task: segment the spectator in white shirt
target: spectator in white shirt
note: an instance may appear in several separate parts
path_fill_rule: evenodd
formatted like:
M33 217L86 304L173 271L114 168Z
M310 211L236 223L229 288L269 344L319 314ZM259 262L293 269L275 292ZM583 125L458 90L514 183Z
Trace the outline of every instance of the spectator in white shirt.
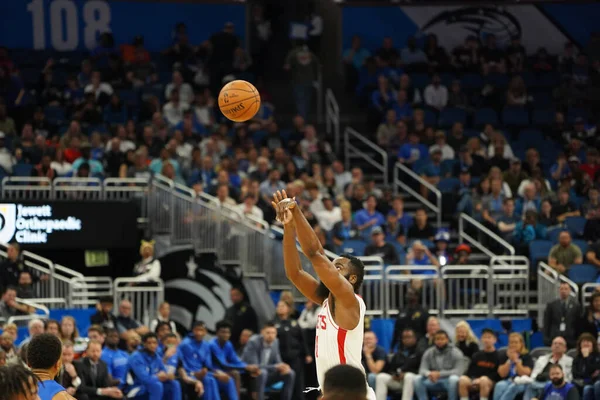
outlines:
M119 141L119 151L125 154L127 151L136 149L136 145L132 141L127 138L127 133L126 128L122 125L118 125L116 129L116 133L115 138L111 139L111 140L107 141L106 148L106 152L110 151L112 147L112 140L117 138Z
M337 188L342 193L347 185L352 182L352 175L349 171L345 171L344 166L342 162L338 160L333 162L332 166L335 176L335 180Z
M159 260L154 257L154 241L148 241L142 240L140 247L140 256L143 258L134 266L134 270L133 272L136 280L146 282L159 280L161 275L161 264Z
M432 83L426 87L424 93L425 103L429 106L438 110L442 110L447 105L448 99L448 91L446 87L441 84L441 80L440 76L436 74L432 78Z
M167 85L165 91L165 98L171 98L171 92L176 88L179 92L180 100L184 103L191 104L194 99L194 95L193 90L190 84L184 82L181 72L176 70L172 75L172 82Z
M316 131L313 125L306 125L304 135L306 136L300 141L300 145L302 156L305 160L309 160L311 154L318 152L318 143L319 141L317 137Z
M173 137L169 143L169 147L174 147L178 158L184 170L190 168L192 159L192 150L195 148L189 143L185 142L183 134L181 130L174 130Z
M10 174L12 171L13 166L16 162L15 158L11 153L5 146L5 133L0 131L0 167Z
M183 118L183 114L185 110L189 109L189 104L185 103L180 100L179 91L174 88L171 93L170 101L163 106L163 114L171 128L182 122Z
M84 89L84 93L94 93L97 101L99 104L103 105L107 103L114 91L111 85L107 83L101 81L101 75L99 71L93 71L91 79L91 83L87 85Z
M236 209L242 214L246 216L250 215L260 220L263 220L264 213L260 208L256 206L257 199L251 194L247 194L244 198L244 202L236 206Z
M443 130L438 130L435 135L435 143L430 149L430 153L437 149L441 150L442 154L442 161L447 160L453 160L455 157L455 153L452 147L447 144L446 134Z
M229 192L229 187L226 183L222 183L218 185L216 192L216 196L220 206L222 207L223 205L236 206L237 204L234 199L230 197Z
M324 231L331 231L336 223L342 220L341 212L341 208L334 205L333 199L327 194L322 196L322 201L324 209L315 213L315 216L318 220L319 224Z
M511 147L507 142L503 134L497 131L492 134L490 144L488 147L488 157L491 158L495 156L496 152L495 148L502 148L503 150L502 158L509 160L515 158L514 154Z
M279 190L283 190L286 188L286 184L281 180L281 175L279 170L274 168L269 173L267 180L263 181L260 185L259 189L261 194L266 201L270 201L274 193Z

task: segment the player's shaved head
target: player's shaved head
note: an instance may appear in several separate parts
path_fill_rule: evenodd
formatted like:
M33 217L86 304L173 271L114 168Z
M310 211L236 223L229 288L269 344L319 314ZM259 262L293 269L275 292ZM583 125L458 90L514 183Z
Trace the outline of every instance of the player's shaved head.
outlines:
M330 369L325 373L324 382L322 389L323 395L322 400L367 400L367 388L366 377L362 371L355 367L346 364L344 365L338 365Z
M342 255L333 260L333 264L340 272L352 285L355 293L358 293L362 284L364 279L365 267L362 261L357 257L347 254L342 254ZM315 293L322 298L327 298L330 292L323 282L320 282Z

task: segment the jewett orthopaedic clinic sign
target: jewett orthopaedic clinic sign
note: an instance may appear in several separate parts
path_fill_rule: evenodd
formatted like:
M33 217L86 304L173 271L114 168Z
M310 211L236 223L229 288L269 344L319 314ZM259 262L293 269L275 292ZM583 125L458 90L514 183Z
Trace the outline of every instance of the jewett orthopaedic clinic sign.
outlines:
M0 243L17 242L26 247L103 249L135 246L137 242L137 210L135 204L124 202L64 201L52 201L50 202L36 202L0 203Z

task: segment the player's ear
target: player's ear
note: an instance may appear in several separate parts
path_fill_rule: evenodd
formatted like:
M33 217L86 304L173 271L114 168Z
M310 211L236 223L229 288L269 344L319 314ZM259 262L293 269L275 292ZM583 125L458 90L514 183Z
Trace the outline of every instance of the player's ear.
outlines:
M354 285L357 281L358 278L357 275L350 275L348 279L351 284Z

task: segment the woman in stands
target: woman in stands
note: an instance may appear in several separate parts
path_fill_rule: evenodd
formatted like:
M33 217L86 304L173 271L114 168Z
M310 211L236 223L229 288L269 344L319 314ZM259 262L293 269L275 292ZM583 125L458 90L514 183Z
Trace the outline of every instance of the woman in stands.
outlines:
M471 359L471 358L475 352L479 351L479 344L477 338L473 332L469 324L465 321L461 321L456 324L454 342L455 346L461 350L465 357Z
M69 341L75 343L79 337L79 333L77 328L76 323L74 318L70 316L64 316L61 320L60 326L61 338L62 342Z
M588 333L597 338L600 333L600 292L595 291L590 298L588 307L587 307L581 320L577 325L579 329L579 334Z
M518 395L524 393L527 381L522 381L531 375L534 363L533 359L528 353L523 337L518 333L510 333L508 348L505 353L500 353L500 365L498 368L498 374L501 380L495 384L494 391L493 400L513 400Z
M585 400L600 397L600 380L598 380L600 373L600 353L598 349L596 337L584 332L579 338L577 345L577 354L574 358L572 368L573 382L583 394L583 399Z
M161 264L159 260L154 257L154 241L142 241L140 248L140 254L143 259L134 266L134 276L140 281L154 281L160 278L161 272Z

